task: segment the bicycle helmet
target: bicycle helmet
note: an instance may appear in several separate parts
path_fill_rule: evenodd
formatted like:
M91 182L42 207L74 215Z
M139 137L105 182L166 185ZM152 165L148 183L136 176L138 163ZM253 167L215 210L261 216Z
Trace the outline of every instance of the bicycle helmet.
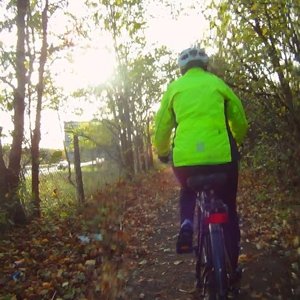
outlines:
M208 65L208 61L209 59L207 54L206 54L204 49L200 49L196 47L192 47L192 48L185 49L185 50L181 52L178 58L178 65L183 75L189 68L194 67L200 67L206 70Z

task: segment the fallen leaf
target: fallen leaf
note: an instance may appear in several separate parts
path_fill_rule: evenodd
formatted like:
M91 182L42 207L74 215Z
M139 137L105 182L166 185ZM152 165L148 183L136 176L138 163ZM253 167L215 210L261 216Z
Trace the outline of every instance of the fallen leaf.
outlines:
M194 288L189 290L179 289L179 292L187 294L191 294L195 292L197 290Z
M241 254L238 259L240 263L247 262L249 259L248 255L244 254Z
M293 242L292 241L294 248L295 248L299 247L300 243L300 237L299 236L295 236L297 237L294 237Z
M47 289L51 288L51 283L47 282L43 282L42 285L42 287Z
M143 261L139 262L139 265L146 265L148 261L146 260L141 260Z

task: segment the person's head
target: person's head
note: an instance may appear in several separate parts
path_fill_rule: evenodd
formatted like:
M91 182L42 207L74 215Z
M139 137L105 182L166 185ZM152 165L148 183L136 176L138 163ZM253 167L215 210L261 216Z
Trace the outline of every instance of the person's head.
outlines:
M181 52L178 58L178 65L182 74L184 74L191 68L195 67L199 67L205 70L207 70L208 63L209 59L207 54L206 54L204 49L200 49L196 47L191 47Z

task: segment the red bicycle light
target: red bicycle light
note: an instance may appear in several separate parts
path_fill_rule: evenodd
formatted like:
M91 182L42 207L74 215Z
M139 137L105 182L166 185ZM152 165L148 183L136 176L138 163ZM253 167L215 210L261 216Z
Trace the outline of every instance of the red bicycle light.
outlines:
M228 222L228 213L212 213L205 219L205 223L208 224L220 224Z

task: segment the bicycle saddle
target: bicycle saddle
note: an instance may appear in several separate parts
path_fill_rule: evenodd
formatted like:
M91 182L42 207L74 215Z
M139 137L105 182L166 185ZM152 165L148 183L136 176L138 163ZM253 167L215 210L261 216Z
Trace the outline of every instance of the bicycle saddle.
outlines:
M187 179L187 183L188 187L189 187L196 191L209 190L214 189L212 190L217 190L224 186L227 180L227 175L224 173L211 173L213 174L203 175L198 175L190 177Z

